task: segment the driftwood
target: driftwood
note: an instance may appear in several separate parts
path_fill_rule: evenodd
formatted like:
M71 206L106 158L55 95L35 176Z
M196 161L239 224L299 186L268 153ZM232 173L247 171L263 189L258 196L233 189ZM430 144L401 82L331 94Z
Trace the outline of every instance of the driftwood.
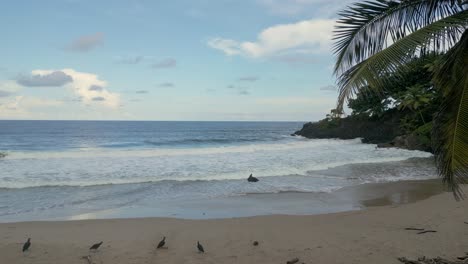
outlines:
M438 232L434 230L426 230L424 231L418 232L417 234L432 233Z
M286 262L288 264L294 264L300 261L299 260L298 258L295 258L291 260Z
M468 259L466 259L462 261L452 261L444 259L439 257L433 258L428 258L424 257L420 258L417 260L410 260L406 258L402 257L397 259L404 264L468 264Z
M424 228L420 228L408 227L409 228L405 228L405 230L417 231L421 231L416 234L433 233L437 232L438 231L432 230L425 230Z

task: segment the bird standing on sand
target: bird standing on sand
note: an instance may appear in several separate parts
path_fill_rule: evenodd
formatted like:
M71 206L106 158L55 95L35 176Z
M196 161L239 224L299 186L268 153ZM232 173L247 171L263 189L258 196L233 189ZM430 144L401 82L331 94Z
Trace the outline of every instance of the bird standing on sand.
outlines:
M27 242L24 243L22 250L24 252L28 250L31 245L31 241L30 243L31 238L28 238Z
M258 178L254 177L253 176L251 173L247 180L249 181L247 182L257 182L260 180Z
M203 247L199 242L198 240L197 242L197 246L199 254L200 253L204 253L205 252Z
M96 250L103 244L102 240L100 243L97 243L91 246L90 249L91 250Z
M157 249L161 248L165 245L165 241L166 237L164 236L162 240L161 240L157 246Z

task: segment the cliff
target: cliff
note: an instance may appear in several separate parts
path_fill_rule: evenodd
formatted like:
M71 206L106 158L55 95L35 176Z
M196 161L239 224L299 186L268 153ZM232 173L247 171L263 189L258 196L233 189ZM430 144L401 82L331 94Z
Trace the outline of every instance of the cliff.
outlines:
M400 127L400 116L397 112L392 115L386 115L385 117L372 119L355 116L351 116L344 118L328 119L324 119L317 122L311 122L304 124L302 129L293 133L307 138L329 138L348 139L361 138L363 143L367 143L376 144L380 147L395 147L413 150L431 151L430 140L427 140L426 135L418 134L414 134L404 135Z

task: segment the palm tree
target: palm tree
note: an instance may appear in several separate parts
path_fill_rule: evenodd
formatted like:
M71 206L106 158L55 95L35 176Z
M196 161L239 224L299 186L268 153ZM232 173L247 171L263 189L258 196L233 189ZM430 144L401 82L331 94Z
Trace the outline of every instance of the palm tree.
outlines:
M426 125L426 122L420 109L422 107L430 103L433 99L433 94L429 92L424 89L423 85L417 84L406 88L408 89L402 94L400 98L398 98L396 103L399 105L397 107L399 110L403 110L407 108L416 113L421 117L421 121Z
M334 33L334 52L337 57L334 72L338 79L339 95L336 109L342 109L345 101L353 97L357 92L367 89L373 89L377 92L381 92L391 85L386 76L402 74L410 61L431 53L443 53L442 59L435 66L432 80L434 87L443 93L443 104L434 118L433 143L438 171L457 199L464 197L458 184L467 182L468 176L468 33L468 0L369 0L353 4L340 13Z

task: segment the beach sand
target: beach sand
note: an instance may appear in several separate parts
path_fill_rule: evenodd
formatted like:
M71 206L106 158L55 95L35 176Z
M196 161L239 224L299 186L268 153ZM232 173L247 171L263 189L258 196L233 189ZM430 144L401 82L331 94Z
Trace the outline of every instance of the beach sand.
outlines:
M12 264L17 263L89 263L82 256L91 255L93 263L119 264L144 263L285 263L289 260L298 257L301 263L399 263L397 257L417 258L423 256L453 258L464 255L468 248L468 219L467 201L456 202L451 193L444 192L413 203L372 207L362 210L330 214L306 216L295 216L279 215L224 219L200 220L192 220L161 218L89 220L72 221L7 223L0 224L0 263ZM436 233L417 234L417 231L407 231L406 227L414 227L436 230ZM30 252L21 253L22 243L30 236L32 244ZM167 237L167 249L155 250L155 246L163 236ZM101 241L105 242L97 253L91 253L88 249L92 244ZM204 245L206 254L197 254L196 245L197 239ZM385 204L385 199L369 201L370 205ZM252 246L253 241L259 241L259 246Z

